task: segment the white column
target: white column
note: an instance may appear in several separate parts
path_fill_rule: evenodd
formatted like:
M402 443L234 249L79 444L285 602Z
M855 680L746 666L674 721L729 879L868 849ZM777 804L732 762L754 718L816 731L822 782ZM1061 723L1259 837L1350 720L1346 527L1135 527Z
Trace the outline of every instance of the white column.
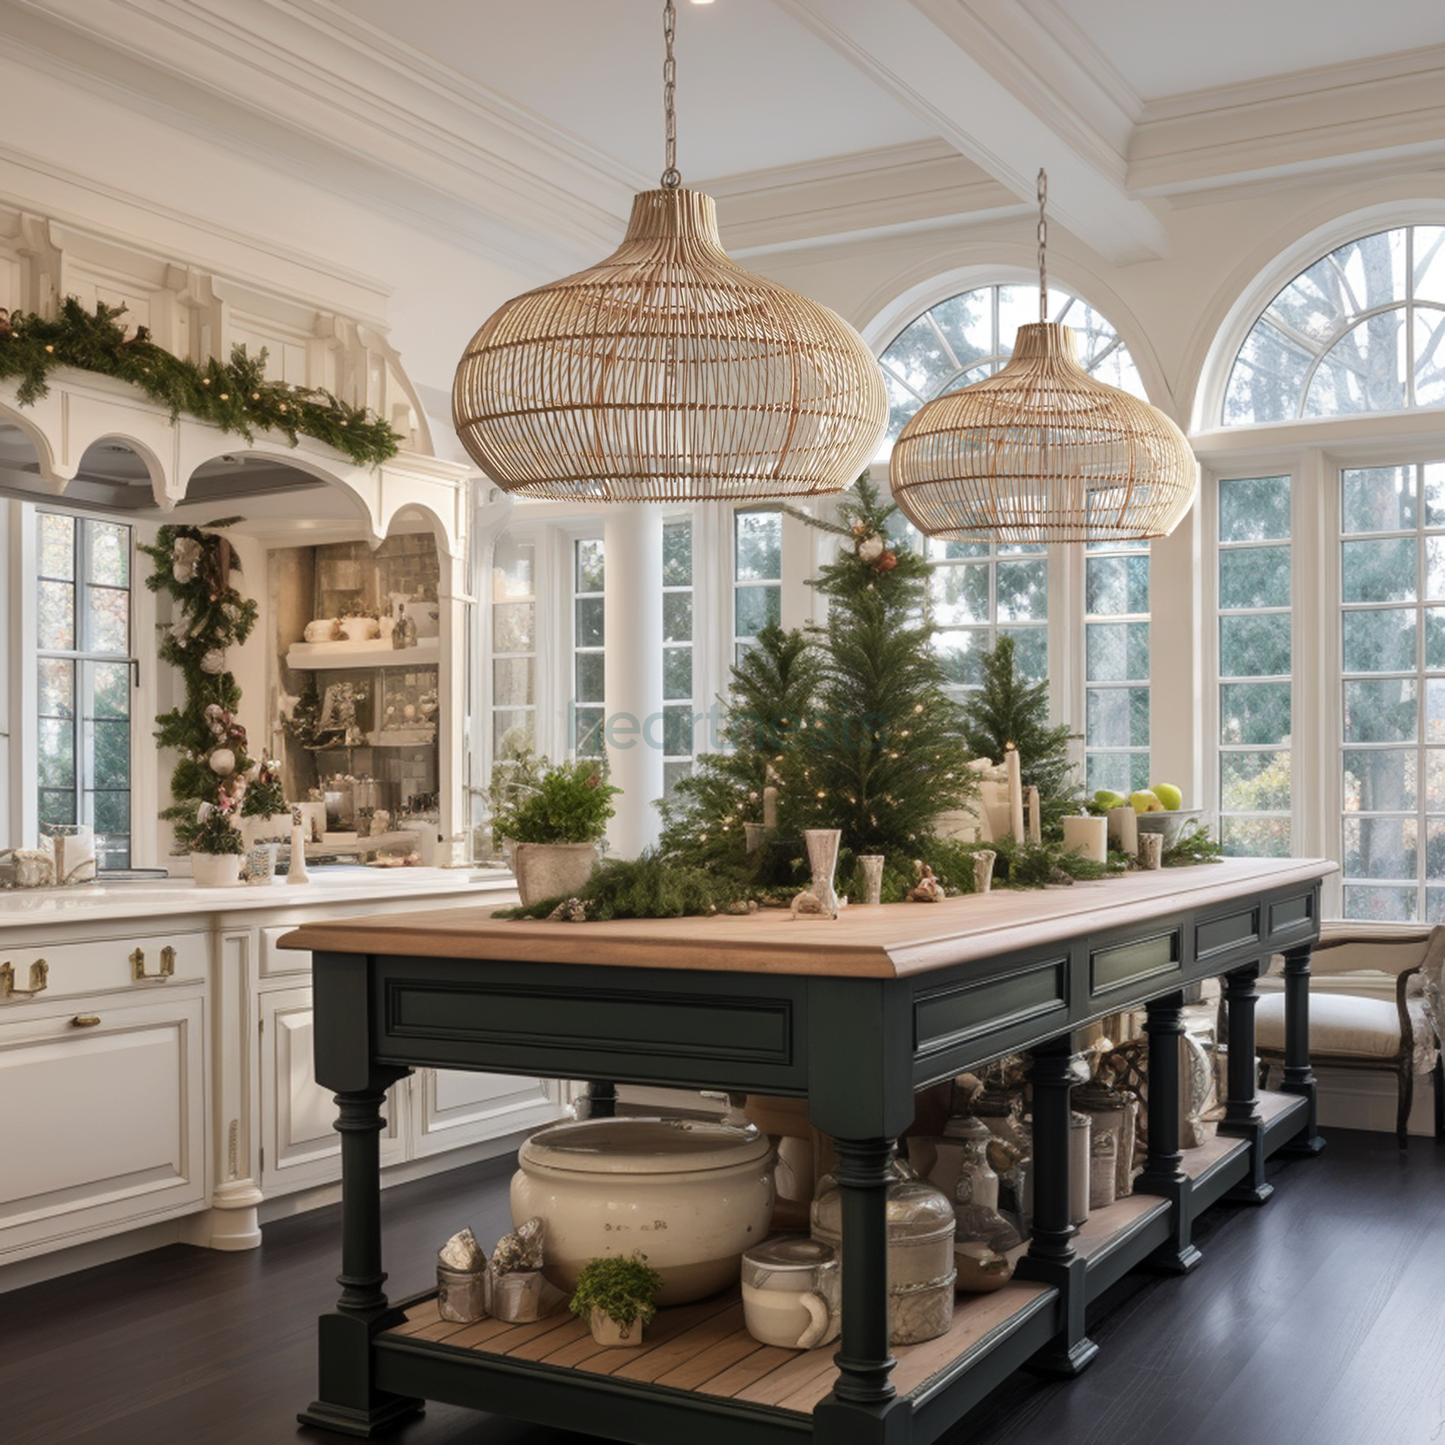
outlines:
M662 514L656 505L634 504L613 507L605 518L605 736L612 783L623 790L607 836L614 855L630 859L658 838L658 816L654 803L662 796L664 784L662 720Z
M1171 783L1182 789L1185 807L1202 807L1207 793L1203 767L1206 741L1205 719L1213 714L1204 690L1201 624L1202 507L1198 501L1169 537L1155 540L1151 547L1150 580L1150 680L1151 691L1150 782ZM1218 626L1211 617L1208 626Z

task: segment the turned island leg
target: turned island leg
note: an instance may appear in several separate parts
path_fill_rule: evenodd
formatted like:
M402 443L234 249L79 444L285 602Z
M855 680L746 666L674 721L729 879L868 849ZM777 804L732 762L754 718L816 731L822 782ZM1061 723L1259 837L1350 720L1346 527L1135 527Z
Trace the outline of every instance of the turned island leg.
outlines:
M1073 1242L1078 1231L1072 1221L1069 1160L1072 1086L1088 1077L1072 1048L1072 1035L1062 1035L1035 1049L1030 1077L1033 1091L1033 1215L1030 1248L1016 1268L1016 1277L1054 1285L1061 1291L1063 1327L1060 1334L1030 1362L1031 1368L1066 1376L1078 1375L1094 1358L1099 1348L1086 1334L1087 1281L1085 1261L1077 1255Z
M380 1191L380 1136L387 1124L382 1112L387 1087L407 1070L376 1070L367 1089L337 1093L338 1118L335 1126L341 1137L343 1208L342 1267L337 1279L342 1288L335 1310L319 1320L319 1398L297 1417L303 1423L368 1439L421 1412L425 1402L377 1390L372 1384L371 1343L391 1312L383 1287Z
M1220 1134L1244 1138L1250 1141L1250 1164L1248 1176L1223 1197L1232 1202L1262 1204L1273 1194L1273 1186L1265 1179L1264 1122L1258 1108L1258 1081L1256 1067L1255 1011L1260 964L1254 963L1225 975L1225 995L1227 1010L1228 1063L1227 1074L1228 1093L1224 1118L1219 1127Z
M1182 1012L1184 995L1176 992L1148 1002L1145 1029L1148 1040L1148 1152L1145 1168L1136 1185L1137 1192L1168 1198L1172 1205L1172 1238L1151 1257L1152 1265L1172 1273L1187 1273L1200 1262L1201 1254L1191 1241L1193 1217L1191 1183L1183 1168L1180 1132L1180 1098L1179 1079L1182 1038L1185 1032Z
M1280 1152L1293 1155L1314 1156L1321 1152L1326 1143L1317 1130L1317 1083L1311 1069L1309 1043L1309 998L1311 947L1286 950L1284 955L1285 1055L1281 1092L1305 1097L1308 1102L1307 1123L1300 1133Z

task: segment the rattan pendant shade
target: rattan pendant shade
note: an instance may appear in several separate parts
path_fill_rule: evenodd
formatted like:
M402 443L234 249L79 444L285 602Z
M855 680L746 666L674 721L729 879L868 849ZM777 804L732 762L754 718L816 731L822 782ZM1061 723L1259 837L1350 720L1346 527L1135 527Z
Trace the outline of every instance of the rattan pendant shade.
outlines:
M618 250L599 265L506 302L478 331L459 362L453 393L454 424L469 453L500 488L534 497L597 501L682 501L782 497L839 491L854 479L877 450L888 411L881 371L859 334L829 309L736 266L721 248L713 200L704 194L676 187L638 194L625 238Z
M890 485L899 508L923 533L944 539L1031 542L1145 539L1167 535L1188 512L1197 490L1197 464L1184 434L1166 415L1143 401L1091 377L1078 364L1073 330L1060 323L1041 322L1021 325L1010 361L994 376L928 402L903 428L891 454Z

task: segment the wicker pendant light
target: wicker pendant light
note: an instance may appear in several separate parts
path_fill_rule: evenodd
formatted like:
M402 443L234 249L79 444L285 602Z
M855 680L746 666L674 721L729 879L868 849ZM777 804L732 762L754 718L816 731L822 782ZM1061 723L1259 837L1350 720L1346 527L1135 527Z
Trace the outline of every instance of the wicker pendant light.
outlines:
M829 309L737 267L721 248L712 198L682 188L675 162L672 43L674 12L669 0L664 8L667 165L660 189L637 195L623 245L601 264L506 302L478 331L459 362L453 393L454 424L468 452L499 487L530 497L598 501L748 500L841 491L872 457L886 427L887 403L881 371L859 334Z
M1045 221L1046 177L1039 171L1040 322L1020 326L1011 359L994 376L928 402L905 425L893 449L889 484L900 510L925 534L949 540L1032 542L1147 539L1167 535L1191 508L1197 489L1197 464L1185 436L1174 422L1158 409L1087 374L1078 363L1073 330L1046 320Z

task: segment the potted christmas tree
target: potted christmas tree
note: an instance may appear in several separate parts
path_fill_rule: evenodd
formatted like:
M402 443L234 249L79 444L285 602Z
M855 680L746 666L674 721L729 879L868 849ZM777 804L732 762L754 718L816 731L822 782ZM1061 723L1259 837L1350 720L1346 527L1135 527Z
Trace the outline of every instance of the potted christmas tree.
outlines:
M604 764L587 758L553 766L547 759L527 753L516 759L499 762L492 777L493 835L510 845L510 861L524 905L573 894L585 883L597 861L597 847L615 810L610 799L621 791L606 782Z
M663 1284L660 1274L645 1263L645 1256L636 1254L626 1257L602 1257L591 1260L581 1269L569 1307L573 1313L588 1320L594 1341L603 1346L637 1346L642 1342L643 1329L656 1313L654 1299Z
M279 844L289 838L292 819L290 806L285 797L280 781L281 765L276 759L265 759L254 765L241 801L241 827L244 845L248 849L265 844Z
M235 811L231 795L219 790L216 803L200 803L194 825L185 829L195 883L201 887L227 886L238 883L244 845L240 832L233 826L232 815Z

